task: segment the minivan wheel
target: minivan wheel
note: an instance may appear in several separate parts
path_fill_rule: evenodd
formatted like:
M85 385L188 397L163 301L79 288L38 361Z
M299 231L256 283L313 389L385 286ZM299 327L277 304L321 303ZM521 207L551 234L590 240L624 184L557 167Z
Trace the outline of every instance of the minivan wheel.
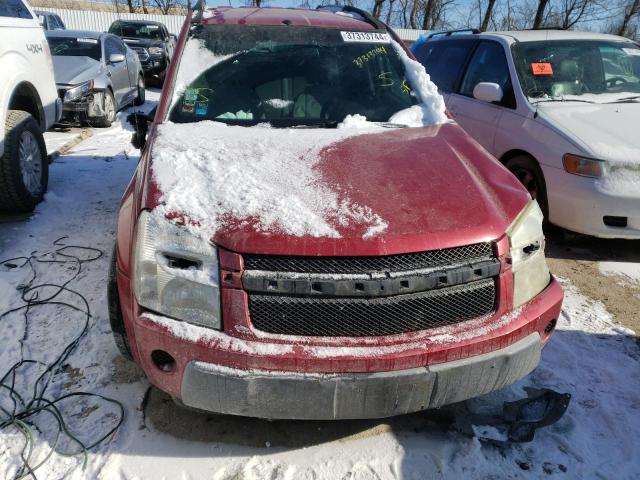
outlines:
M103 101L102 108L105 116L95 118L95 124L96 126L105 128L110 126L115 121L116 115L116 110L115 100L112 92L108 89L104 90L102 97Z
M116 270L116 248L114 247L109 270L108 281L108 307L110 323L114 340L119 351L124 357L131 360L132 358L129 342L126 333L118 294Z
M542 172L537 162L531 157L524 155L519 155L508 160L505 165L516 177L527 190L533 199L537 200L546 220L548 218L548 209L546 183Z
M15 212L31 212L42 199L47 188L48 178L48 160L43 136L34 118L27 112L15 110L10 110L6 120L4 150L0 159L0 210Z
M134 105L137 106L143 105L145 102L145 84L144 79L142 75L141 74L138 78L137 91L137 96L135 100L134 101Z

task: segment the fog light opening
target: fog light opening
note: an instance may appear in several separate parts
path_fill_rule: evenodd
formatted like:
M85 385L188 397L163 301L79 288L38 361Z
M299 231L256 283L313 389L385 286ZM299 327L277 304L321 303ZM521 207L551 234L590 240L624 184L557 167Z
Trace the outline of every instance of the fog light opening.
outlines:
M555 328L556 327L557 319L552 319L547 325L544 330L545 336L547 336L551 334Z
M175 367L175 359L168 353L162 350L154 350L151 354L151 359L154 365L160 370L168 373L173 371Z

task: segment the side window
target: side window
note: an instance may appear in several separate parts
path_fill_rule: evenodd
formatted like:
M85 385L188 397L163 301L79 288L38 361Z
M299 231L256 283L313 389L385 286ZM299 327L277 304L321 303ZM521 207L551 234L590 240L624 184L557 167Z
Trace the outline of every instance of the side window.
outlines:
M503 104L514 108L515 104L509 69L503 47L499 44L494 42L482 42L475 51L469 65L462 82L460 90L460 94L472 97L474 88L479 82L488 82L498 84L502 89L504 93Z
M33 18L28 10L21 0L2 0L0 3L0 17L8 17L29 19Z
M104 44L105 55L107 62L108 60L112 54L116 54L121 53L118 49L114 38L106 38Z
M114 48L116 49L116 53L125 54L126 54L126 48L124 43L118 38L114 38L110 39L114 42Z
M457 81L471 50L476 42L469 40L444 40L440 41L426 42L416 53L416 58L424 65L427 72L441 91L450 92L455 89Z
M64 23L61 18L57 15L54 16L54 17L59 29L64 29L66 28Z

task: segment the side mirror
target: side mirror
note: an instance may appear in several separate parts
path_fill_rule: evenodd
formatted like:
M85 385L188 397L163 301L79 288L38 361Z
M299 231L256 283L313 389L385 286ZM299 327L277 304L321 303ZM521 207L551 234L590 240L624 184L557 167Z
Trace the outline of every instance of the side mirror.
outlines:
M148 114L141 112L135 112L127 116L127 122L133 127L134 131L131 141L132 147L142 150L146 143L148 129L151 122L152 122L155 115L155 108Z
M170 37L175 41L177 41L177 36L174 34L170 34Z
M111 54L108 59L110 64L115 64L120 63L125 61L125 55L121 54Z
M476 85L473 90L473 96L474 98L488 103L499 102L502 100L504 95L502 89L499 85L495 83L485 82L481 82Z

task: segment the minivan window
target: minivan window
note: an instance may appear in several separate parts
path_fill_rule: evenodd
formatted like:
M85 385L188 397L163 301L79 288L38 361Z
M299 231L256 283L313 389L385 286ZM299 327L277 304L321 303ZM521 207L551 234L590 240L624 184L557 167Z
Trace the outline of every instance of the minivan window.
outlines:
M498 84L501 88L504 94L504 103L510 106L514 106L512 89L509 69L505 53L503 47L499 44L495 42L484 41L480 43L473 55L461 84L460 93L466 96L472 97L474 88L478 83L485 82Z
M21 0L4 0L0 2L0 16L4 17L8 17L29 19L33 18L28 10Z
M531 98L557 98L571 96L576 96L594 100L598 99L597 95L612 94L621 98L634 94L640 94L640 47L630 42L579 40L527 42L516 43L512 48L514 59L524 94Z
M431 78L441 91L450 92L454 90L458 78L462 70L470 52L474 45L474 41L464 40L446 40L438 41L426 42L415 54L418 61L424 65L427 72Z
M360 114L372 122L386 122L394 113L417 104L405 77L404 65L385 33L380 38L387 39L379 42L365 40L349 41L339 29L283 26L205 25L194 41L202 41L210 51L221 59L187 86L180 96L170 114L169 120L182 123L209 120L245 125L267 122L276 127L307 125L334 126L348 115Z

